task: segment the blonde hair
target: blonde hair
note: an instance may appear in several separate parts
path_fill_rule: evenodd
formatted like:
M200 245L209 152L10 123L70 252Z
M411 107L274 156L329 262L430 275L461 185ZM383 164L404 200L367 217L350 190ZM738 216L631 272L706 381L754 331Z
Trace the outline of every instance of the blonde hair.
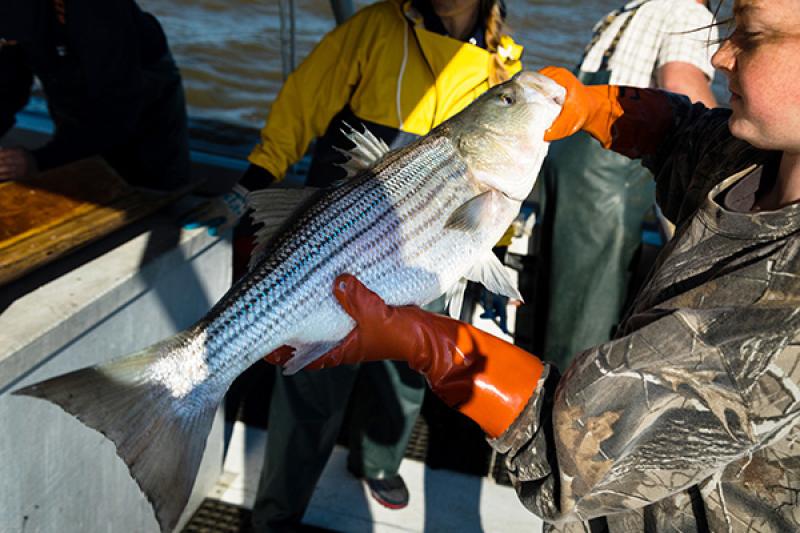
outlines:
M487 49L492 54L493 60L489 77L490 87L508 80L510 76L506 69L504 60L498 52L501 42L502 37L509 34L507 25L506 25L500 0L480 0L480 19L485 21L485 38Z

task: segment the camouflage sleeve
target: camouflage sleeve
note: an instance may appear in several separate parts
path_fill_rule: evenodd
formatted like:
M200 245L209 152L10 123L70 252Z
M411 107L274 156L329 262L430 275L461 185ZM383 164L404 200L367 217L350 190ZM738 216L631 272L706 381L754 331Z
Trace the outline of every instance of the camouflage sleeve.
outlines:
M742 143L730 136L727 123L731 111L719 108L710 110L701 104L692 104L685 96L668 93L673 110L673 126L661 142L656 154L643 158L643 165L654 173L656 184L656 201L664 214L672 223L679 223L682 218L694 212L702 199L703 194L716 184L720 161L718 151L727 149L725 145L732 145L739 149ZM712 162L705 157L709 154L717 154ZM714 168L703 168L710 163Z
M506 455L506 463L522 504L549 523L580 521L646 506L721 472L731 462L745 458L795 425L797 414L793 408L800 398L795 371L798 348L793 332L798 331L800 313L788 305L767 305L739 308L672 311L631 334L583 352L560 380L553 372L545 378L519 419L491 445Z

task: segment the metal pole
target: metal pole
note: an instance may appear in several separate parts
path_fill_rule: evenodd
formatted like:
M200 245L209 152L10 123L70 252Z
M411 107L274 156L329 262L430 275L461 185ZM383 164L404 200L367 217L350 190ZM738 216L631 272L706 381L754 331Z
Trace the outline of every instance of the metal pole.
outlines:
M282 65L282 73L284 81L294 69L295 65L295 7L294 0L279 0L280 32L281 53Z
M280 28L280 37L283 78L285 81L289 74L294 70L296 62L296 41L295 37L296 31L296 23L295 0L279 0ZM332 8L337 25L342 23L354 13L354 5L353 0L330 0Z

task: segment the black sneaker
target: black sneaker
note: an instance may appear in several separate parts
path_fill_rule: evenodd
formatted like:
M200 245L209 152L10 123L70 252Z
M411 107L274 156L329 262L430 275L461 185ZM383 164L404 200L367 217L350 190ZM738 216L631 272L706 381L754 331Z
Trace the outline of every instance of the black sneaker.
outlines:
M400 475L395 475L390 477L381 479L371 478L363 478L373 498L379 503L385 507L391 509L401 509L407 507L409 500L409 493L405 483Z

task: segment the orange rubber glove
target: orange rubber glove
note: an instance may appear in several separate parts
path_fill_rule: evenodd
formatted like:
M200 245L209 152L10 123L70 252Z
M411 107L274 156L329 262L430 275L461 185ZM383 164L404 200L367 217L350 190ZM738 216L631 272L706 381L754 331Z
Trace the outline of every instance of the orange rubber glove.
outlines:
M584 85L570 72L563 68L550 66L539 71L564 87L567 92L562 111L545 135L545 141L558 140L583 130L599 141L605 147L632 158L636 158L655 153L660 142L672 125L673 114L668 93L655 89L647 89L610 85Z
M334 285L334 294L344 309L358 323L353 331L335 348L310 365L310 369L326 368L343 364L353 364L365 361L390 360L406 361L410 367L424 374L432 390L446 403L477 422L489 436L496 438L510 426L522 411L536 389L544 367L538 358L516 346L467 324L411 306L397 307L387 306L379 296L367 288L351 274L338 276ZM266 357L272 364L284 364L292 354L290 349L282 348Z

